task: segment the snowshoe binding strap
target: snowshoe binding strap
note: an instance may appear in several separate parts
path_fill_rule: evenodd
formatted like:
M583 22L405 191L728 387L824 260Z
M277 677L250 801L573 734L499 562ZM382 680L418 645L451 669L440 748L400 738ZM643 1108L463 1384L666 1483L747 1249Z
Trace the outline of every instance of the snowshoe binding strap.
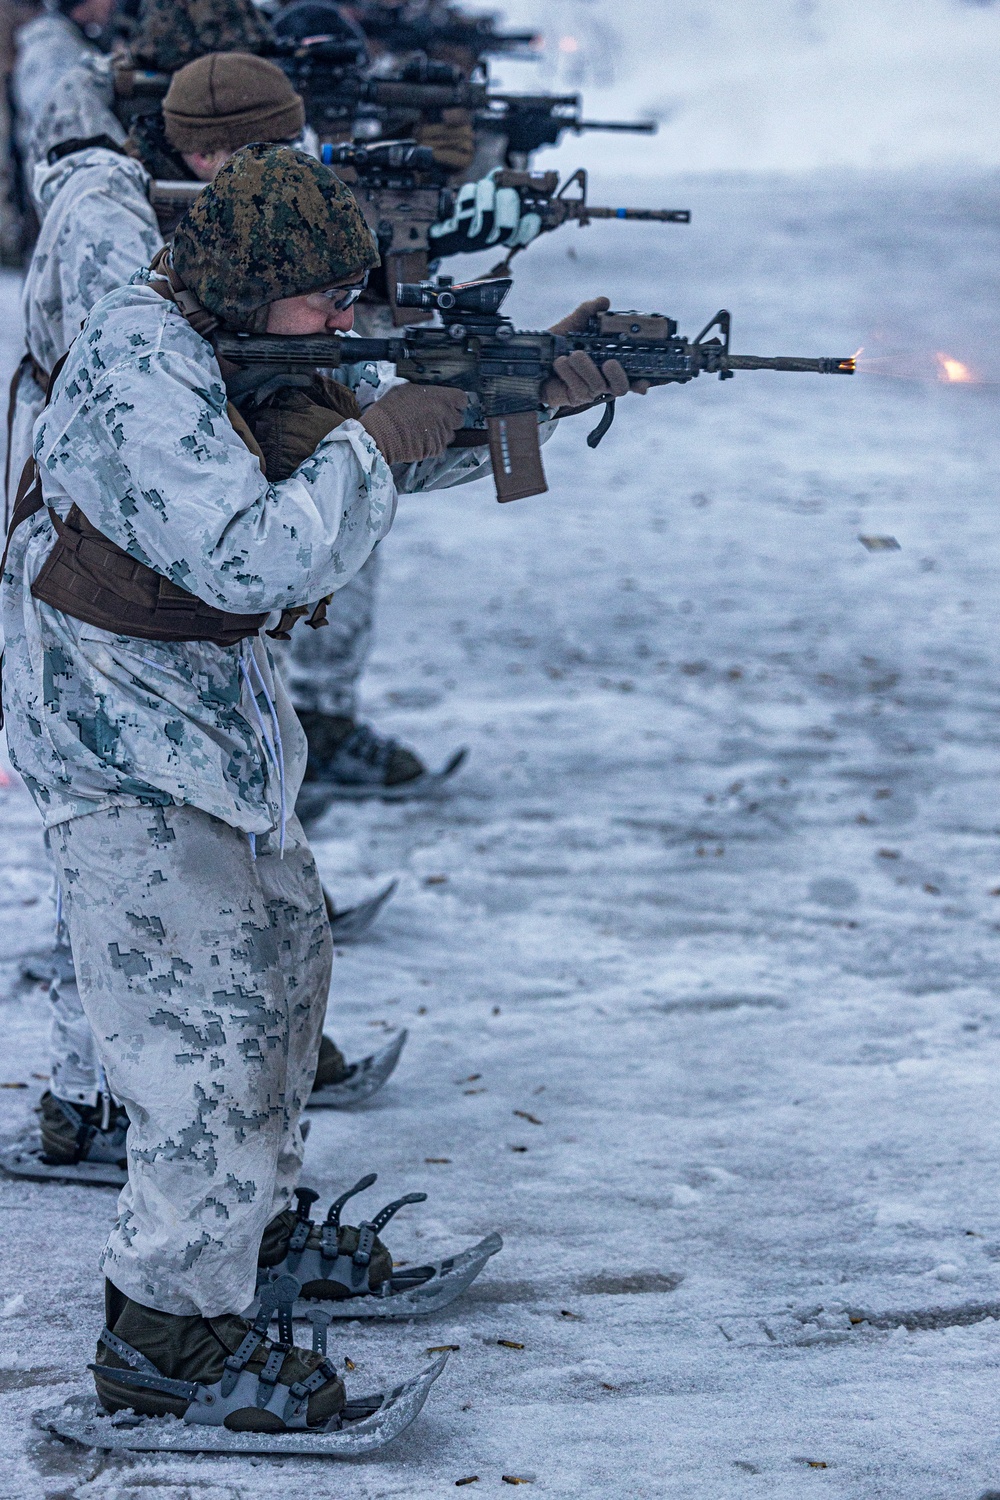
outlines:
M119 1357L124 1360L130 1370L141 1370L149 1373L158 1374L156 1367L147 1357L113 1333L109 1328L105 1326L98 1340Z
M235 1352L226 1357L221 1384L221 1394L224 1399L232 1393L249 1361L266 1337L269 1325L276 1312L279 1320L279 1347L282 1351L277 1367L278 1371L292 1344L292 1308L302 1286L292 1275L282 1275L262 1285L259 1294L259 1310L248 1332ZM260 1379L264 1380L274 1355L269 1356ZM276 1379L270 1383L272 1394ZM268 1397L261 1403L266 1406Z
M366 1190L374 1184L378 1175L373 1173L365 1176L333 1202L329 1209L321 1231L321 1241L320 1252L323 1262L336 1260L339 1253L339 1232L341 1211L350 1198Z
M336 1369L328 1359L324 1358L314 1371L303 1381L295 1382L290 1386L282 1419L289 1425L296 1416L304 1416L308 1406L309 1397L331 1381L339 1378Z
M306 1316L312 1327L312 1352L326 1357L329 1324L333 1321L332 1315L319 1308L309 1309Z
M353 1266L367 1268L370 1264L376 1236L402 1207L426 1201L428 1194L421 1192L407 1194L382 1208L373 1220L361 1223L358 1228L358 1245L352 1256Z
M155 1390L190 1401L197 1399L200 1386L194 1382L172 1379L162 1375L147 1357L105 1327L102 1331L99 1341L126 1363L126 1368L122 1369L92 1363L88 1365L88 1370L129 1388Z
M273 1344L258 1378L258 1387L254 1403L262 1410L267 1407L276 1389L281 1368L290 1348L282 1340Z
M301 1254L307 1246L310 1234L314 1226L311 1216L312 1205L318 1200L319 1194L311 1189L298 1187L295 1191L297 1221L290 1237L288 1248L289 1270L294 1272Z
M370 1227L375 1235L380 1234L382 1230L400 1209L405 1206L425 1202L428 1195L422 1191L407 1194L385 1206L366 1227Z
M325 1223L335 1228L339 1226L341 1211L349 1199L371 1187L377 1180L377 1174L373 1173L366 1175L331 1204Z

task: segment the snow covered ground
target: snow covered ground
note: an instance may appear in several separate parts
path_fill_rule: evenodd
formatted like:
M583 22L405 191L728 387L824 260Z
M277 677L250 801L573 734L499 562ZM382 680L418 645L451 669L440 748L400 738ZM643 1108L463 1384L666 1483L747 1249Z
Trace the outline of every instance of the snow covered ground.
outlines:
M585 448L586 418L565 424L546 451L550 494L500 509L487 486L406 501L386 550L384 604L366 698L373 718L437 759L468 743L470 762L440 803L335 810L317 830L316 850L329 886L345 902L397 873L402 887L370 938L337 957L330 1027L355 1055L403 1024L412 1034L397 1075L369 1109L314 1119L307 1173L326 1194L377 1168L384 1198L423 1187L431 1200L394 1221L388 1238L402 1260L502 1231L507 1245L468 1297L428 1324L345 1328L332 1345L355 1390L422 1364L429 1345L461 1345L415 1426L380 1457L352 1464L103 1458L39 1439L29 1413L84 1384L102 1314L96 1258L115 1205L111 1192L0 1182L4 1242L1 1494L32 1500L238 1500L270 1496L443 1497L473 1474L472 1494L507 1494L502 1475L531 1478L538 1496L702 1500L973 1500L1000 1484L995 1395L1000 1348L997 1067L1000 1050L1000 704L996 175L712 177L595 184L593 197L693 208L691 228L601 225L551 236L524 256L513 311L530 326L601 290L616 304L671 312L692 335L721 304L732 308L737 352L846 355L863 344L877 371L849 379L758 374L628 400L598 452ZM0 977L4 1054L0 1131L21 1125L46 1072L44 996L18 979L22 960L49 940L48 878L32 805L14 780L0 799ZM16 357L15 281L2 283L6 362ZM937 353L970 365L978 383L942 383ZM866 551L858 536L895 536L901 549Z

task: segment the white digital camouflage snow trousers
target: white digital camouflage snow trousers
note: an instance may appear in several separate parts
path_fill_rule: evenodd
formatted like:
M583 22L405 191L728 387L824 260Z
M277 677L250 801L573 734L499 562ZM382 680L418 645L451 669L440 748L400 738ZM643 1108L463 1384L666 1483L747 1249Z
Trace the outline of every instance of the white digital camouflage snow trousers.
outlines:
M102 1088L101 1069L93 1034L82 1005L65 921L59 921L53 958L53 975L49 990L51 1012L49 1041L50 1071L50 1090L54 1096L74 1104L94 1105Z
M314 1079L330 977L332 943L315 862L296 819L289 822L283 859L274 836L258 838L256 860L246 836L196 808L113 808L59 824L49 834L76 963L80 994L112 1092L128 1109L128 1183L120 1196L117 1219L100 1262L106 1275L126 1296L167 1313L210 1316L244 1310L253 1299L259 1245L266 1222L289 1204L304 1154L298 1120Z
M356 718L357 683L368 656L372 639L375 598L380 562L377 547L350 582L334 593L327 610L328 625L315 630L300 622L292 632L290 642L272 642L269 647L282 674L296 711L312 711L334 716L345 715Z

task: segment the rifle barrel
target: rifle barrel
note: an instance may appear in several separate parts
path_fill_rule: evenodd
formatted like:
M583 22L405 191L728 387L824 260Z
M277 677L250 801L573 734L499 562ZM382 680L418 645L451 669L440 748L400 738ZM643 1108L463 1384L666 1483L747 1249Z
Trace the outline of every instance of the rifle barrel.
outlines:
M389 79L373 79L364 81L358 88L358 96L360 100L390 107L426 109L455 107L470 108L481 107L489 101L485 85L472 83L438 84Z
M187 180L155 179L150 188L150 197L154 203L166 205L190 205L207 184L199 180Z
M617 132L655 134L658 130L658 123L654 121L639 121L633 122L581 120L567 123L578 133L585 130L592 131Z
M793 372L807 372L833 374L854 374L856 367L855 357L832 358L761 357L744 355L719 354L717 366L713 364L712 368L739 370L771 370Z
M586 219L617 220L627 220L639 222L691 223L691 210L594 207L588 205L582 206L579 213L573 216Z

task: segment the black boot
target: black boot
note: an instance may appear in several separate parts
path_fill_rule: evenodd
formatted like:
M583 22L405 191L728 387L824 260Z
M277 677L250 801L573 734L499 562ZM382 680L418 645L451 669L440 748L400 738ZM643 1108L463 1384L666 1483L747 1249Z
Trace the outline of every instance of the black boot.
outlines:
M300 711L299 716L307 737L308 753L305 780L324 782L349 789L353 795L376 795L388 789L404 790L406 783L417 781L426 774L426 767L416 755L393 739L378 735L370 726L345 715L328 715L315 711Z

